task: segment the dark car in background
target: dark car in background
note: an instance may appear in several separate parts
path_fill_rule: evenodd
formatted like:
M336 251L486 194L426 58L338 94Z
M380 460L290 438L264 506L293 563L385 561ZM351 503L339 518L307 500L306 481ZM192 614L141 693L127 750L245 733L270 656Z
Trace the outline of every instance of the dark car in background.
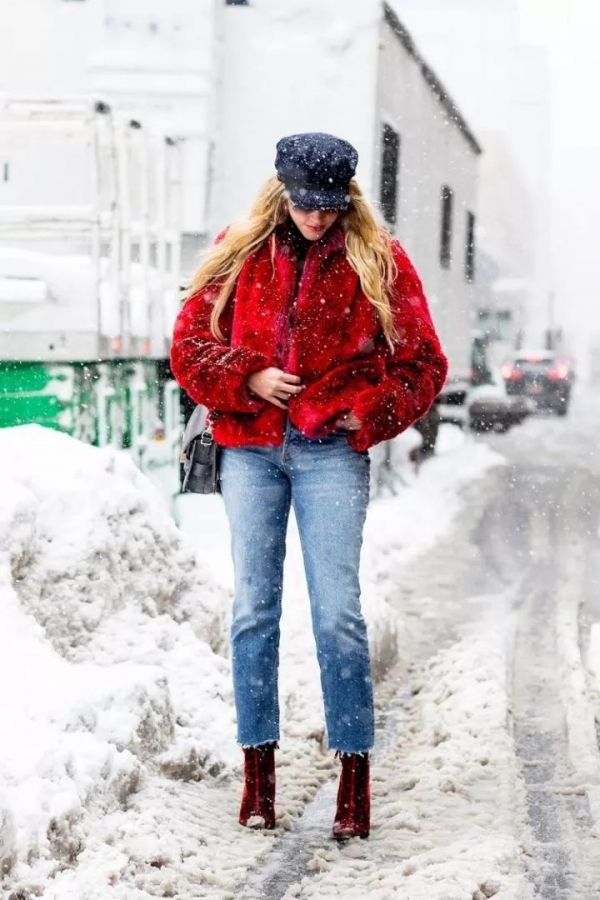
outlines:
M509 396L504 383L499 373L490 372L490 382L480 385L474 385L465 379L452 379L445 385L436 402L438 418L440 422L453 424L477 432L492 432L503 433L522 422L535 411L535 404L526 397Z
M560 416L566 416L569 408L572 386L575 380L575 371L572 359L566 355L550 350L541 350L526 353L521 351L515 354L504 363L501 370L508 395L528 398L534 402L537 409L551 411Z
M509 395L504 384L496 382L495 383L474 387L471 391L468 398L468 405L469 425L472 431L504 433L510 430L513 426L521 424L524 420L534 412L535 407L529 398Z

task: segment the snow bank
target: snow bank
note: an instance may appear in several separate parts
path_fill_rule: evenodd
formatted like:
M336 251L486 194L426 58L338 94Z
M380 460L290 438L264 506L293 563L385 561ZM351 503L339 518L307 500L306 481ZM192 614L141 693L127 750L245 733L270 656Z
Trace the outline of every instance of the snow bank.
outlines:
M62 863L73 861L84 843L80 827L84 807L90 805L104 812L119 807L139 785L142 765L128 749L117 750L116 741L132 736L145 718L148 722L148 738L160 741L164 735L158 725L160 719L167 720L168 697L157 673L136 671L126 666L121 671L107 672L91 667L80 667L77 672L53 651L38 624L23 612L10 585L6 566L0 572L0 603L3 625L0 637L0 703L3 713L0 722L0 820L5 824L0 833L0 866L9 870L19 857L30 859L46 855ZM129 709L128 721L115 711ZM156 716L142 715L154 709Z
M440 427L437 445L437 456L429 460L418 477L398 453L393 469L396 474L390 488L370 506L365 529L365 551L363 555L362 574L367 607L374 597L383 598L392 596L398 585L399 569L417 555L424 552L451 529L456 516L462 507L461 488L476 478L481 477L492 467L504 464L504 458L487 446L474 440L457 426L445 424ZM404 454L411 446L405 438L402 445Z
M0 701L4 712L0 723L0 861L8 869L17 861L47 860L48 867L74 859L85 845L84 810L105 813L124 804L148 771L158 768L170 775L197 779L233 766L232 751L220 735L234 732L227 662L215 653L224 647L224 592L199 574L194 553L165 511L160 496L125 455L86 446L62 434L35 426L0 430L0 492L4 500L0 511Z
M90 447L56 432L33 425L0 430L1 487L3 502L0 512L0 550L11 571L12 579L24 608L33 614L59 653L66 656L87 643L108 618L133 609L150 618L167 613L179 622L190 620L215 649L222 648L221 597L207 582L199 580L194 553L165 513L160 497L126 455Z

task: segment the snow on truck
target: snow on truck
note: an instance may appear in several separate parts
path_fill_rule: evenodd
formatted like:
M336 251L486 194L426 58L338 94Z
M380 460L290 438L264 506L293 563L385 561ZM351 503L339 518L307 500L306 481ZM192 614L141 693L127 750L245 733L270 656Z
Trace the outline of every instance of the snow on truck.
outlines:
M140 466L171 496L178 490L180 423L178 390L168 367L169 336L179 303L181 208L180 148L177 141L147 132L139 122L116 115L107 103L97 100L31 100L0 97L0 428L33 422L63 431L91 443L129 450Z

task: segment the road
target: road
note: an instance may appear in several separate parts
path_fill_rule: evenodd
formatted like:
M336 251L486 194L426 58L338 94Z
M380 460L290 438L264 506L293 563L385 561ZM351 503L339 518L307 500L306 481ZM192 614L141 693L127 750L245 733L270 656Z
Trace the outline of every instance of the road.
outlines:
M368 847L332 848L323 841L335 792L332 781L322 788L296 827L282 838L261 869L240 885L242 896L271 900L287 897L358 896L422 898L540 897L544 900L591 900L600 894L600 802L600 763L593 702L583 667L591 623L600 621L600 450L600 405L589 398L577 402L568 421L540 416L507 435L486 438L508 461L468 489L468 505L451 536L405 571L395 601L406 628L400 667L389 676L380 699L382 736L374 761L374 830ZM446 717L433 742L423 737L424 727L446 698L420 697L419 681L438 665L441 683L447 683L453 671L440 649L453 656L452 666L474 666L473 681L487 678L476 655L477 641L491 653L503 645L507 707L499 713L507 744L503 745L497 718L486 735L474 728L473 747L457 740L466 719ZM485 779L467 758L486 739L492 751L485 757ZM428 765L449 777L437 781L434 795ZM477 840L483 841L479 860L472 852ZM445 693L461 692L459 682ZM439 740L436 758L429 747ZM494 691L493 673L487 689ZM457 831L464 846L456 845Z
M587 651L590 624L600 620L599 574L600 460L596 445L600 412L591 397L565 426L553 419L534 421L507 441L509 464L487 506L479 537L483 560L502 577L518 586L514 600L516 623L511 686L514 736L526 790L527 812L533 839L533 855L529 867L539 896L551 900L600 897L600 849L597 836L599 823L598 791L600 764L593 697L589 690L583 665Z

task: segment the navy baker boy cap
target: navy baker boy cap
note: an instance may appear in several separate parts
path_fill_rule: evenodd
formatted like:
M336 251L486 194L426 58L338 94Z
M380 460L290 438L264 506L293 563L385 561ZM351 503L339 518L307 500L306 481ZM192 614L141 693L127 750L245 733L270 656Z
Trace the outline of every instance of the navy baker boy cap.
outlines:
M302 209L311 210L339 210L346 209L350 203L349 190L350 181L355 173L359 154L349 142L329 134L317 132L315 133L304 133L283 137L277 144L277 151L275 165L277 176L284 184L292 203Z

